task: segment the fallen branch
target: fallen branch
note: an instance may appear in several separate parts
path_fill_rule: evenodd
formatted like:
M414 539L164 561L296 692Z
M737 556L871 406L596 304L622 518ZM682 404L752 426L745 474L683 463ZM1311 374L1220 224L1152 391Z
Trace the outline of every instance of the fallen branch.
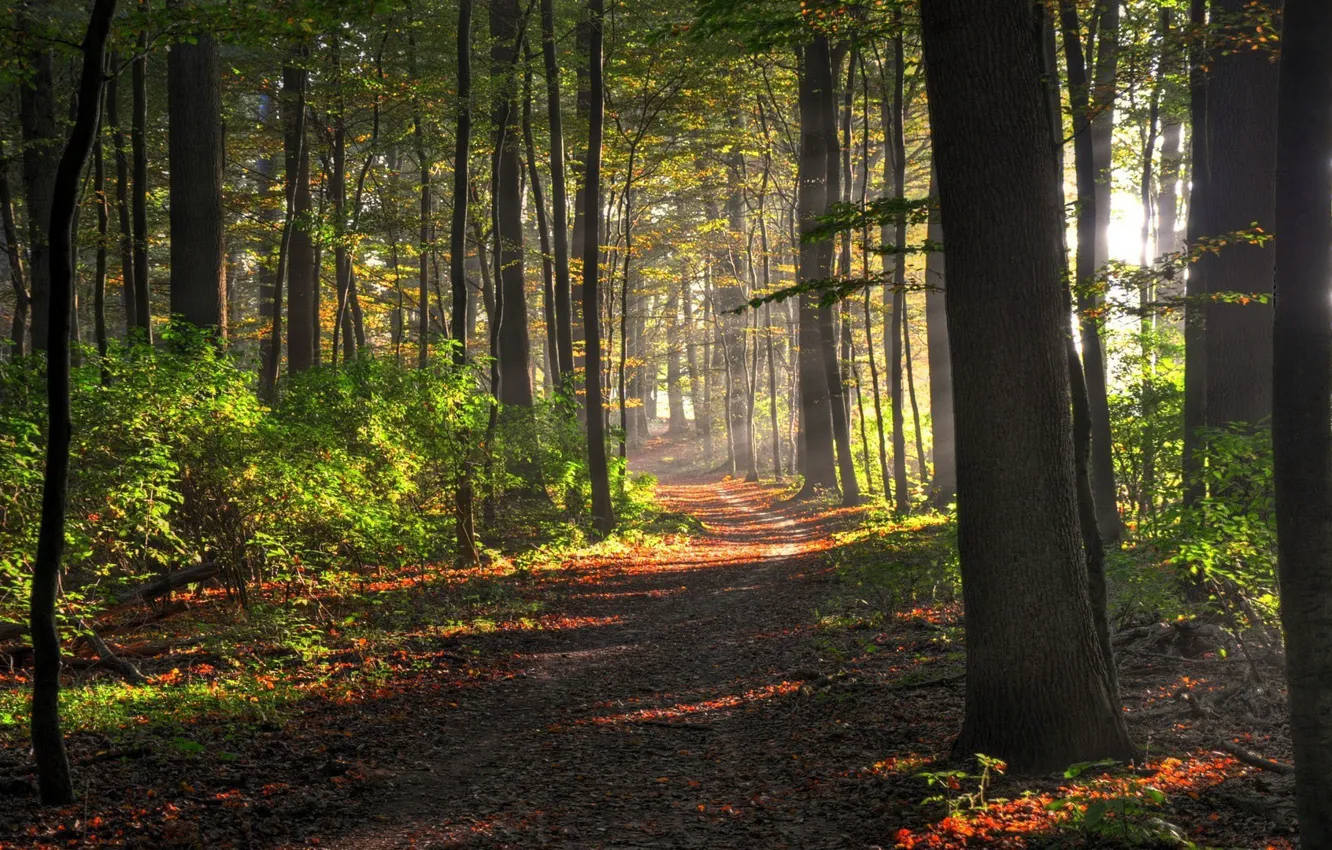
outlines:
M139 670L131 663L117 656L106 644L96 632L86 622L79 620L80 624L85 631L87 639L96 652L103 666L119 674L128 682L133 685L140 686L146 684L147 680Z
M221 565L214 561L208 561L158 577L114 598L112 604L118 605L130 602L146 602L187 585L207 580L217 576L222 570Z
M1229 741L1220 741L1218 748L1232 755L1241 762L1256 768L1284 775L1294 774L1294 766L1266 759Z

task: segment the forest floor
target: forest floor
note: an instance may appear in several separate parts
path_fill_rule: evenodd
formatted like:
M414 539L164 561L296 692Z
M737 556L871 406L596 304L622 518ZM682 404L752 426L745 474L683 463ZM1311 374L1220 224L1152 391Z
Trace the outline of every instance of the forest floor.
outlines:
M962 710L960 626L953 608L913 608L870 621L850 615L855 595L831 556L862 516L856 511L783 501L780 489L693 472L678 447L657 439L634 467L662 476L659 499L702 524L693 534L652 537L566 558L551 567L453 583L444 578L380 582L386 602L366 618L414 610L386 642L356 635L355 617L324 619L322 647L250 675L250 691L227 691L215 651L143 663L154 687L178 690L169 706L115 682L92 710L82 701L70 737L81 801L63 810L42 809L22 793L0 801L0 847L347 848L812 848L1129 846L1181 846L1170 829L1205 847L1289 847L1288 777L1242 765L1208 743L1244 734L1191 711L1191 694L1247 686L1239 662L1147 660L1124 671L1124 698L1136 738L1152 747L1147 770L1020 782L996 775L981 806L974 771L946 761ZM489 606L485 627L462 619L455 628L419 627L445 604ZM0 743L0 772L25 773L21 718L11 717ZM1083 807L1099 801L1130 816L1091 825ZM272 634L255 634L254 654Z

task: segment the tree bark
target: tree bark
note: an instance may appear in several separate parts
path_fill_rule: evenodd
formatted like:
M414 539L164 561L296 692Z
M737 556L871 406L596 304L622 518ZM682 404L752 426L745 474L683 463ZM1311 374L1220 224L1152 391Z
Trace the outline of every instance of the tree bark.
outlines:
M132 103L131 136L133 181L132 200L133 233L134 237L133 254L136 317L135 322L141 341L152 344L151 314L147 225L148 170L147 151L147 76L148 32L142 29L137 36L135 59L132 66ZM139 0L139 12L145 15L149 9L149 0Z
M520 407L532 407L533 399L528 369L530 356L524 276L520 148L521 141L520 112L518 107L517 58L521 26L519 0L495 0L490 4L491 70L493 85L492 118L497 158L492 196L495 212L497 263L496 285L505 308L500 314L497 340L500 374L499 399L503 404Z
M826 37L818 36L805 46L800 84L801 136L797 198L799 225L802 234L818 226L817 218L826 212L829 199L829 161L828 138L836 133L832 118L834 96L829 45ZM801 456L804 479L801 495L808 495L818 488L837 489L837 469L833 446L832 401L821 338L821 313L828 309L819 307L817 295L806 293L799 296L799 371L801 419ZM802 240L799 245L798 274L801 281L825 280L831 272L833 247L832 241L806 242Z
M1208 286L1206 278L1212 263L1210 257L1204 256L1189 266L1186 283L1184 398L1184 422L1182 470L1183 496L1185 506L1196 504L1204 494L1205 488L1202 475L1201 431L1206 425L1206 399L1207 349L1205 342L1207 311L1204 299ZM1211 170L1207 127L1209 110L1208 101L1207 44L1198 37L1191 46L1189 58L1191 178L1186 237L1190 247L1199 244L1199 240L1212 232L1208 194ZM1198 33L1206 33L1207 0L1190 0L1190 24Z
M20 87L20 122L23 145L23 175L27 206L28 254L28 280L31 316L31 351L46 350L49 319L51 257L48 236L50 222L52 190L59 158L52 59L49 48L40 45L28 30L31 26L29 7L26 3L18 8L17 26L26 43L32 41L25 58L32 69L32 82Z
M1106 682L1107 673L1095 632L1077 511L1063 269L1063 215L1050 109L1042 88L1042 13L1024 0L997 0L978 6L969 0L931 0L922 5L923 43L943 224L949 238L948 327L954 366L958 467L959 537L967 639L966 719L953 751L960 755L981 752L1006 760L1015 772L1043 771L1105 757L1127 760L1136 755Z
M261 392L270 403L276 402L276 391L282 357L284 284L290 269L291 249L301 176L300 168L305 150L306 77L298 72L289 80L294 88L288 88L287 69L284 67L284 86L282 94L286 107L283 111L283 119L290 119L294 125L287 130L297 146L290 154L284 178L284 217L281 231L277 267L274 275L271 314L272 323L264 374L261 383Z
M583 315L586 344L586 376L587 432L593 516L598 533L608 535L615 523L610 494L606 454L602 389L599 290L601 165L604 117L604 89L602 59L604 12L604 0L588 0L589 48L588 52L589 118L588 146L584 176L584 207L585 227L583 246Z
M1076 303L1088 400L1092 443L1090 468L1097 520L1103 540L1112 542L1118 539L1122 529L1117 507L1104 357L1099 315L1102 299L1095 291L1097 271L1105 261L1101 258L1109 216L1109 128L1105 124L1108 108L1099 100L1093 105L1076 6L1072 0L1060 0L1059 6L1074 127L1074 151L1078 190L1077 215ZM1105 11L1100 18L1100 42L1117 37L1117 12ZM1113 81L1113 72L1097 66L1097 85L1107 73ZM1117 9L1118 4L1112 0L1107 9ZM1098 143L1104 144L1107 150L1099 153ZM1105 164L1105 177L1097 168ZM1102 56L1112 48L1102 47ZM1112 31L1104 31L1112 23Z
M49 426L40 527L33 567L29 625L33 648L34 669L31 714L31 737L41 800L46 805L65 805L74 801L74 790L59 718L60 641L55 615L64 545L71 430L70 359L69 337L74 278L73 225L82 174L97 133L102 107L107 40L117 0L96 0L83 44L83 63L79 83L76 119L55 173L49 218L50 276L47 351L47 393Z
M302 46L294 50L290 62L283 67L283 92L290 96L283 105L285 168L286 189L292 200L292 224L288 241L287 279L289 291L287 357L289 373L297 373L310 369L315 363L318 281L311 228L313 207L309 175L309 145L305 128L305 117L296 111L305 109L305 95L310 75L305 66L309 53L309 47Z
M932 429L933 477L930 488L930 503L941 510L954 501L956 490L957 473L954 428L952 370L946 314L946 252L936 249L928 254L926 260L926 301L927 347L930 383L930 404ZM937 246L945 244L942 224L938 211L932 211L928 227L927 241ZM935 182L932 177L931 195L937 197Z
M131 225L129 197L130 191L130 166L126 148L126 141L119 116L118 75L114 72L118 65L118 56L113 53L109 62L113 72L107 83L106 94L106 119L114 152L116 171L116 203L119 228L119 242L123 300L127 341L132 340L138 324L137 298L138 286L133 262L134 250L133 230Z
M24 275L22 258L9 179L10 159L6 152L0 159L0 221L3 225L6 255L15 296L15 307L10 334L11 344L10 355L12 361L27 354L27 320L30 303L30 295Z
M1211 55L1206 128L1210 176L1206 198L1208 235L1217 236L1256 225L1271 234L1274 212L1275 128L1278 67L1267 50L1246 50ZM1272 306L1257 300L1246 303L1209 301L1206 306L1206 333L1205 425L1213 429L1242 423L1254 428L1266 426L1271 411ZM1271 244L1261 246L1241 241L1227 244L1218 255L1204 259L1207 292L1271 296L1275 250ZM1248 0L1212 0L1213 17L1236 18L1249 6Z
M217 41L210 34L199 34L193 43L179 42L171 46L168 59L170 251L171 257L171 314L195 326L214 329L222 339L227 335L226 294L226 261L222 191L224 160L220 55Z
M547 108L551 147L550 165L551 177L552 211L551 215L555 270L556 354L560 380L573 371L572 315L568 233L568 209L564 144L563 118L554 26L553 0L540 0L543 54L547 92Z
M1288 0L1285 10L1278 98L1275 204L1276 241L1273 371L1273 432L1281 607L1286 639L1286 670L1296 781L1296 804L1302 845L1314 847L1332 846L1332 425L1332 261L1332 215L1328 202L1332 186L1332 5L1316 0Z

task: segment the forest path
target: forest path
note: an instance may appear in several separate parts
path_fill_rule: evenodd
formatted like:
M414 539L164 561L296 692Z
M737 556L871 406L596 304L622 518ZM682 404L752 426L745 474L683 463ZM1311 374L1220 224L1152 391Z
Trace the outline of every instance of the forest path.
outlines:
M819 661L811 635L815 609L830 594L826 563L819 555L831 533L821 517L800 506L776 504L774 489L712 477L666 478L658 493L666 503L701 520L706 530L686 543L567 565L546 596L544 608L566 626L516 634L505 649L521 672L469 691L454 710L414 710L410 732L385 743L411 752L384 752L380 761L414 765L377 785L372 819L320 843L337 848L779 848L866 847L888 839L883 824L852 800L829 798L851 763L874 761L862 742L847 740L824 700L813 698L803 682L819 678ZM660 442L637 467L661 474L681 465Z

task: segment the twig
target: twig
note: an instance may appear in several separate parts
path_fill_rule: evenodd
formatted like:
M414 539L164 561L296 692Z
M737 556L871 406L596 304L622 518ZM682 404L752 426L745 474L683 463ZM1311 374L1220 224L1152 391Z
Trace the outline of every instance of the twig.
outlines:
M1229 741L1220 741L1218 748L1234 756L1243 763L1256 768L1284 775L1294 774L1294 766L1263 758Z
M85 621L79 620L80 626L85 630L87 639L97 653L102 665L118 673L132 685L140 686L146 684L147 680L139 670L131 663L114 654L97 633Z

